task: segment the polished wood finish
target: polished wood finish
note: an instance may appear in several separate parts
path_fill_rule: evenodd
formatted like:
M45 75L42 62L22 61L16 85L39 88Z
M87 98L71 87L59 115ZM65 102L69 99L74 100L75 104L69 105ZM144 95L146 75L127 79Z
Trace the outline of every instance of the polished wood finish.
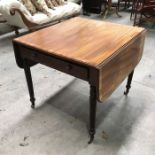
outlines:
M95 132L95 125L96 103L97 100L103 102L118 86L129 74L129 78L127 86L127 93L131 84L132 77L132 73L134 69L139 62L142 56L145 34L145 29L136 27L128 26L106 22L99 21L76 17L58 24L54 26L49 27L15 39L13 41L14 50L17 63L19 67L24 68L28 85L31 101L34 108L34 94L31 76L29 68L30 67L38 63L40 63L58 70L89 82L90 86L90 126L89 130L90 138L89 144L93 141Z
M27 59L31 60L35 62L39 62L47 66L51 67L68 74L72 75L76 77L87 81L88 79L88 69L86 67L79 65L74 64L73 62L69 62L69 61L67 62L62 59L59 59L55 57L50 57L40 52L36 51L32 49L28 49L24 47L22 47L23 52L22 53L22 57L26 58Z
M99 89L99 94L98 98L100 101L104 101L107 97L111 95L111 94L126 77L127 74L128 76L131 72L136 66L140 60L142 56L143 47L144 43L144 37L145 33L142 33L141 35L134 39L128 44L124 47L121 48L117 55L113 55L109 61L100 66L100 70Z
M44 53L61 57L65 59L69 59L79 63L95 67L96 68L100 68L100 64L111 57L115 53L119 52L125 45L132 41L133 38L137 37L145 30L142 28L134 27L106 22L99 21L93 20L77 17L63 22L59 24L41 30L18 38L14 40L14 41L31 48L34 48L40 50Z
M96 94L96 87L95 86L91 86L90 84L90 125L89 123L90 128L89 129L90 139L88 143L88 144L92 143L92 142L94 138L95 131L95 127L96 123L95 125L96 115L96 107L97 109L96 105L97 107Z
M124 96L125 94L127 96L131 87L132 77L133 79L134 70L129 74L127 82L126 89L124 92Z
M28 60L24 59L23 61L24 65L24 69L26 77L27 84L29 92L30 98L30 100L32 103L31 107L34 108L35 106L35 99L33 85L31 74L30 68L28 64Z
M51 27L46 28L18 38L14 40L14 42L20 44L22 47L24 58L26 55L33 60L51 66L51 64L46 61L45 55L50 55L57 58L57 60L60 58L69 61L68 65L63 63L63 66L67 66L69 65L72 67L65 67L61 69L54 67L59 70L69 73L69 71L65 71L65 68L72 68L71 74L78 72L81 78L87 80L90 73L90 68L94 68L95 72L99 75L98 79L95 79L95 82L98 86L98 100L102 101L114 91L117 87L125 78L135 67L141 58L144 41L145 30L142 28L116 24L112 23L92 20L77 17L61 23ZM38 56L34 59L31 57L35 57L35 49L37 54L44 54L44 56ZM81 68L77 67L80 64L82 66ZM48 60L52 63L56 62ZM72 66L73 63L76 67ZM26 46L26 50L24 47ZM79 77L75 75L75 73L74 76Z

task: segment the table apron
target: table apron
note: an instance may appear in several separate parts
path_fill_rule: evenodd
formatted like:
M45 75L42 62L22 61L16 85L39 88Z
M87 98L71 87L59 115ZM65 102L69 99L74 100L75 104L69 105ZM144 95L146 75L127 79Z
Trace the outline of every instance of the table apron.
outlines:
M65 73L69 74L73 76L81 79L84 80L88 81L89 79L89 67L84 66L77 64L64 60L57 58L53 56L42 53L37 50L35 50L28 48L23 47L21 48L20 48L22 59L25 59L30 60L34 62L40 63L55 69Z

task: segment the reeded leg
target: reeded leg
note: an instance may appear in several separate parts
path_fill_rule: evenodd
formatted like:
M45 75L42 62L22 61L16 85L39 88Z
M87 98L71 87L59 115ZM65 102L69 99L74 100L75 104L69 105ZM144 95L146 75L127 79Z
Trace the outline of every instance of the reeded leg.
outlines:
M90 117L90 121L89 119L90 123L89 130L90 139L88 143L89 144L91 144L94 139L95 132L95 128L96 116L96 103L97 105L96 96L96 87L94 86L90 86L90 115L89 113Z
M27 62L27 60L24 60L24 68L26 79L29 92L30 98L31 104L32 102L31 107L34 108L35 108L35 101L34 92L32 79L31 74L30 68Z
M130 87L131 89L131 84L134 72L134 70L129 74L127 83L126 88L126 92L125 90L124 95L128 95L129 91Z

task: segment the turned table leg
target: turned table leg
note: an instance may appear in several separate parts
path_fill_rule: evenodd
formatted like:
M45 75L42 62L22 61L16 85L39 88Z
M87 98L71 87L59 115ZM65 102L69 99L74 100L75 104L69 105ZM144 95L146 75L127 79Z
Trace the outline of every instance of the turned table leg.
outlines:
M126 87L126 92L125 90L124 95L128 95L129 91L130 87L131 89L131 84L134 72L134 70L129 74Z
M90 115L89 113L90 117L89 115L90 119L89 130L90 139L88 143L88 144L92 143L93 139L94 141L95 129L96 115L96 103L97 105L96 96L96 87L94 86L90 86Z
M24 68L26 79L29 92L30 98L31 104L32 102L31 107L34 108L35 108L35 101L34 92L32 79L31 75L31 71L29 66L26 59L25 61L24 59L23 64L24 62Z

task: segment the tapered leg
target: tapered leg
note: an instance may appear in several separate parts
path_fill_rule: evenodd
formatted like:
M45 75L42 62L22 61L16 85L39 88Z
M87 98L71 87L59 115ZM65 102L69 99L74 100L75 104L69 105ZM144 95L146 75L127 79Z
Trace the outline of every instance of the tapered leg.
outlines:
M34 92L32 79L31 74L30 68L27 62L27 60L24 60L24 68L26 79L29 92L30 98L31 104L32 102L31 107L34 108L35 108L35 101Z
M126 87L126 91L123 93L126 95L128 95L129 91L130 87L131 89L131 84L134 72L135 71L133 71L129 74L127 83Z
M89 113L90 117L90 121L89 119L90 123L89 130L90 139L88 143L88 144L92 143L93 139L94 141L95 129L96 115L96 103L97 105L96 96L96 87L94 86L90 86L90 115Z

